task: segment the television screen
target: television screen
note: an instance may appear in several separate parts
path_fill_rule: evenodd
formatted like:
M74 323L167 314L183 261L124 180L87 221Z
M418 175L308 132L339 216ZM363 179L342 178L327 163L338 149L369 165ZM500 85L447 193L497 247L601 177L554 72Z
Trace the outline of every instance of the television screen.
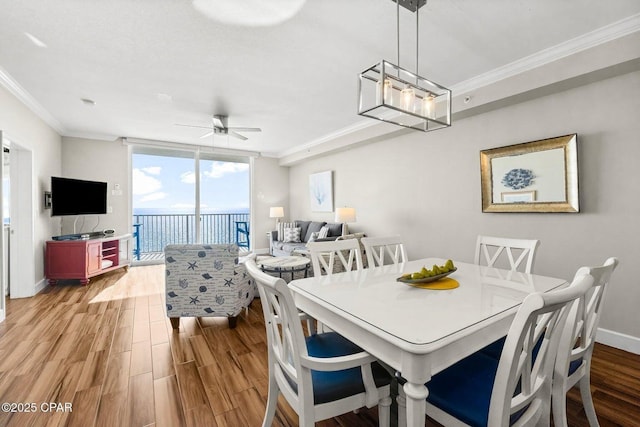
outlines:
M78 215L101 214L107 214L107 182L102 182L81 180L57 177L51 177L52 216Z

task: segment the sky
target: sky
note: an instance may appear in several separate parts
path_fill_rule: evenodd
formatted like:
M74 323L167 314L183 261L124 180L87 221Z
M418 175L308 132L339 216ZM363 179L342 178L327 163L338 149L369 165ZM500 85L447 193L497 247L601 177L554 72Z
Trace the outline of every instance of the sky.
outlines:
M195 168L193 159L139 154L134 154L132 168L133 202L134 213L140 209L161 209L178 213L193 212L195 208ZM249 208L249 164L206 160L201 160L200 168L201 184L201 212L215 211L234 212L240 210L245 213Z

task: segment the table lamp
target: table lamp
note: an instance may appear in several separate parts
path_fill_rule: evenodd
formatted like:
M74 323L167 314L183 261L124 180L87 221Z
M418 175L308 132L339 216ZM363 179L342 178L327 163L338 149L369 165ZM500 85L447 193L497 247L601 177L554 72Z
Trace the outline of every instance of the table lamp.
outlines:
M347 207L340 208L336 208L335 221L341 223L345 223L345 234L349 233L348 232L347 223L352 222L350 223L356 222L356 215L355 208Z
M281 220L279 219L284 217L284 208L282 207L270 207L269 216L271 218L276 218L276 228L277 230L277 225L280 221Z

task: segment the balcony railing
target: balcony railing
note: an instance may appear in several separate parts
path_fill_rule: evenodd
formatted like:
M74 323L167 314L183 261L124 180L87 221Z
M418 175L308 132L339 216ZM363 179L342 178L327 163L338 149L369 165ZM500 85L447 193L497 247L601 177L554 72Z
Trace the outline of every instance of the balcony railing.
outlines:
M162 253L166 245L173 244L195 244L196 236L195 214L142 214L133 216L134 232L134 255L138 260L143 254ZM249 213L225 213L221 214L200 214L200 230L201 242L205 244L223 244L236 243L240 246L248 248L249 244L248 235L237 231L238 228L248 230L249 218Z

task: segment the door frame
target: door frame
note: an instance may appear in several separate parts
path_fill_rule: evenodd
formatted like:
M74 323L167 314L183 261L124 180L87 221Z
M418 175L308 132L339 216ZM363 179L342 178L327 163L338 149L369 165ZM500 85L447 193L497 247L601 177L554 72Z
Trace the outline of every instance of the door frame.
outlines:
M35 211L34 206L34 164L32 151L22 146L9 137L8 138L10 145L10 216L11 220L9 242L11 253L9 270L10 294L10 299L35 296L34 222Z

